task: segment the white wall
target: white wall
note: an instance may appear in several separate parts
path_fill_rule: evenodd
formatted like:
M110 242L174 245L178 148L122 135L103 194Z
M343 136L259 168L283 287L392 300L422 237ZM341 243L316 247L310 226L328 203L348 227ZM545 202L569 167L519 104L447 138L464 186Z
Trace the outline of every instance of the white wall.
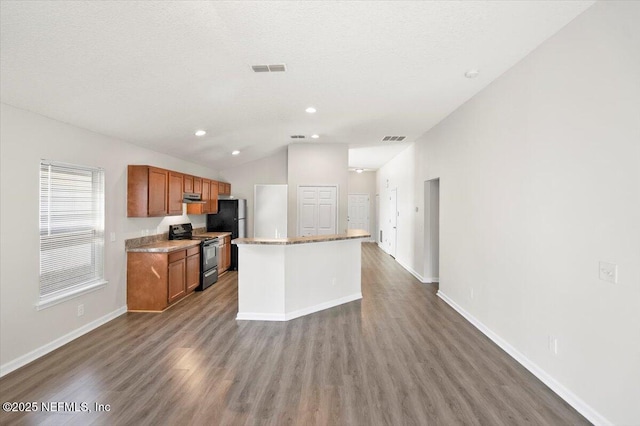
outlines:
M288 174L289 196L288 218L289 224L288 233L289 237L297 236L297 198L298 186L303 185L319 186L324 185L336 185L338 189L338 233L346 232L347 227L348 175L348 146L344 144L290 144L288 148Z
M554 36L381 169L377 176L381 195L387 192L386 180L398 188L401 227L411 227L412 233L399 229L397 257L400 262L417 271L423 271L423 209L423 187L425 180L440 177L440 289L453 303L510 346L571 403L596 423L640 424L640 175L640 2L609 2L597 3ZM617 263L620 278L615 285L598 279L598 261ZM549 350L549 336L558 337L558 355ZM383 202L380 221L384 227L386 206Z
M370 221L369 230L373 241L376 241L377 229L377 222L375 204L377 190L376 189L376 172L372 171L365 171L361 173L358 173L354 171L349 171L348 176L348 194L369 194L370 199L369 212Z
M415 182L416 170L416 145L411 145L378 170L377 177L377 189L380 199L379 226L383 233L383 241L380 245L385 252L390 253L392 232L391 228L392 208L389 203L391 191L397 188L397 208L398 206L396 260L422 281L423 246L422 242L423 224L423 209L415 198L415 191L422 190L422 183Z
M424 209L423 207L424 219L423 229L424 234L422 239L424 244L424 266L423 281L428 282L438 282L439 272L439 182L439 178L424 182Z
M0 233L0 361L3 371L29 358L29 353L55 341L125 307L126 303L126 255L123 240L141 236L144 230L151 234L167 232L169 224L190 221L197 226L206 226L205 215L184 216L161 218L126 218L126 184L128 164L148 164L177 171L216 179L218 174L209 169L31 113L2 103L0 113L1 198ZM106 236L115 231L117 242L106 242L105 255L105 276L109 283L105 288L40 311L35 310L39 292L39 231L38 227L39 195L39 159L46 159L105 168L106 213L105 218ZM81 317L76 316L78 304L84 304L85 314Z
M221 180L230 182L232 186L232 195L237 198L243 198L247 200L247 235L252 237L254 233L254 220L253 216L254 208L254 186L257 184L287 184L287 149L282 149L273 155L232 168L225 169L220 172Z

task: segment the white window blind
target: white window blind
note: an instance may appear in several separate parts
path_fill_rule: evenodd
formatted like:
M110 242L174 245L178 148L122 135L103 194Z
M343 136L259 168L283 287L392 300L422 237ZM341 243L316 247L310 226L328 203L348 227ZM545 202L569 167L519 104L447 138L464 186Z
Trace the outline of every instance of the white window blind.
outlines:
M40 302L59 298L82 291L104 281L104 170L42 160L40 166Z

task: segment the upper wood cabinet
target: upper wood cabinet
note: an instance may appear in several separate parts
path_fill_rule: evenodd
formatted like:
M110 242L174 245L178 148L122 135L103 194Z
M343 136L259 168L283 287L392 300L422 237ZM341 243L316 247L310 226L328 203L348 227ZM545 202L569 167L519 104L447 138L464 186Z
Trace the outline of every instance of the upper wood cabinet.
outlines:
M183 180L184 187L183 185L183 191L186 193L193 193L194 191L193 184L194 186L194 176L184 175Z
M169 171L168 201L168 215L182 215L183 211L183 175L177 172Z
M210 212L210 185L211 181L207 179L202 179L202 201L206 201L205 202L204 204L200 204L198 205L202 207L202 213L206 213L205 214Z
M219 182L215 181L211 181L210 184L210 188L209 209L209 213L213 213L214 214L218 213L218 202L219 186Z
M187 214L201 214L218 213L218 182L212 180L201 178L201 190L202 200L206 203L198 204L187 204Z
M218 182L219 191L219 195L231 195L231 186L229 183L223 182Z
M148 166L128 166L128 174L127 217L136 217L163 216L168 215L168 171Z
M220 191L230 194L230 184L184 174L177 172L145 165L128 165L127 217L144 217L178 215L183 215L183 192L200 194L204 203L187 204L187 214L205 214L218 212L218 195Z

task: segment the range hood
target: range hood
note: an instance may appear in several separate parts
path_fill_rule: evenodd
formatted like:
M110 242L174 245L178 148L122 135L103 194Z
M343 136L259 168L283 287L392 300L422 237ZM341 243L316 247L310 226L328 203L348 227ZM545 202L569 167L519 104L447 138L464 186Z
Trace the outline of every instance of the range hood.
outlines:
M190 204L205 204L206 202L201 199L201 194L193 193L183 193L183 203Z

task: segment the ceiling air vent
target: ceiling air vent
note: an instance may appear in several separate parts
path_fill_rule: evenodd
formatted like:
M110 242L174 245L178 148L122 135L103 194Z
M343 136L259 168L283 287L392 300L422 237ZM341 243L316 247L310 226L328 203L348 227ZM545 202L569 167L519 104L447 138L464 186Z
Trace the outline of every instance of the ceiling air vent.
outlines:
M252 65L251 67L253 71L257 73L266 72L285 72L286 68L285 64L272 64L270 65Z
M291 135L290 137L293 139L303 139L306 137L303 135Z
M407 137L405 136L386 136L381 140L384 141L402 141Z

